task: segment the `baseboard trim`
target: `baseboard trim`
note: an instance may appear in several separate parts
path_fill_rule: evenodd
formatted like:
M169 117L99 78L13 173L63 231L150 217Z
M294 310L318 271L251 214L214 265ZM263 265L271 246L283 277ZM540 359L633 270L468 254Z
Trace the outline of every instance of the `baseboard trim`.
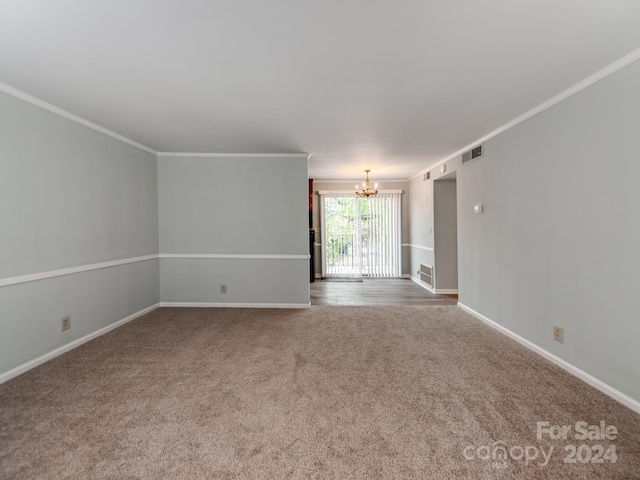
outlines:
M501 333L509 337L555 364L571 374L577 377L593 387L634 411L640 414L640 402L619 391L568 362L547 351L530 341L522 337L501 325L459 302L458 307L470 314Z
M191 307L214 308L268 308L291 309L301 309L310 308L310 303L306 304L273 303L235 303L213 302L162 302L158 305L161 307Z
M412 275L407 275L407 277L420 286L430 292L436 294L436 291L417 278Z
M62 346L35 359L29 361L15 368L4 373L0 374L0 384L1 384L44 363L52 359L78 347L83 344L100 336L125 324L158 308L161 304L156 304L142 310L93 332L87 335Z
M434 290L436 294L458 294L458 289L437 289L437 288Z

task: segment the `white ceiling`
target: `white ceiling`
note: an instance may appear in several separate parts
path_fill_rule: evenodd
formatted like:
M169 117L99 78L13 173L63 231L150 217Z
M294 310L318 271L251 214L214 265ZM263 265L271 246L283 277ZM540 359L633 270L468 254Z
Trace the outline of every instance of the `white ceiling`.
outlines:
M640 46L640 1L634 0L257 0L0 0L0 81L161 152L254 153L311 153L310 177L326 179L360 178L369 167L372 180L407 178L566 89Z

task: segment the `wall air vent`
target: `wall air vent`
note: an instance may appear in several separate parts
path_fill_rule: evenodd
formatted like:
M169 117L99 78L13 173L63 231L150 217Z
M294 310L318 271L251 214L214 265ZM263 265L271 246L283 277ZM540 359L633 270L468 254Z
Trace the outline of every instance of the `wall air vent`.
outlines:
M481 144L464 153L462 157L462 163L465 163L469 161L482 156L484 152L484 144Z
M420 265L420 280L425 283L431 287L433 287L433 279L432 272L433 274L432 268L433 267L421 264Z
M430 178L430 171L426 172L423 176L423 181L429 180Z

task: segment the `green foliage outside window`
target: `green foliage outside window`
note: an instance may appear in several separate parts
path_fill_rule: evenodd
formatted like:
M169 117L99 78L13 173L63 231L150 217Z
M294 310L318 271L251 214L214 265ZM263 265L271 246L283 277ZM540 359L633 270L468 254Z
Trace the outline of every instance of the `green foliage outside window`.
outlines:
M326 220L325 224L327 245L326 247L327 265L355 265L359 264L358 260L359 236L362 235L362 242L364 242L368 230L369 212L369 204L366 199L351 197L326 197L325 212Z

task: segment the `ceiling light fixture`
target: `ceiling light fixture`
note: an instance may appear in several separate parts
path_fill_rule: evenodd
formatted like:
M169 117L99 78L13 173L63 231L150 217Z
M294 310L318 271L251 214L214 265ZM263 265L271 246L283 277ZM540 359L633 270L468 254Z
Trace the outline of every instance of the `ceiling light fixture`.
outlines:
M376 183L373 190L370 187L370 183L368 175L371 170L365 170L366 174L366 181L362 185L363 189L361 192L358 185L356 185L356 195L360 197L367 197L377 195L378 191L378 184Z

